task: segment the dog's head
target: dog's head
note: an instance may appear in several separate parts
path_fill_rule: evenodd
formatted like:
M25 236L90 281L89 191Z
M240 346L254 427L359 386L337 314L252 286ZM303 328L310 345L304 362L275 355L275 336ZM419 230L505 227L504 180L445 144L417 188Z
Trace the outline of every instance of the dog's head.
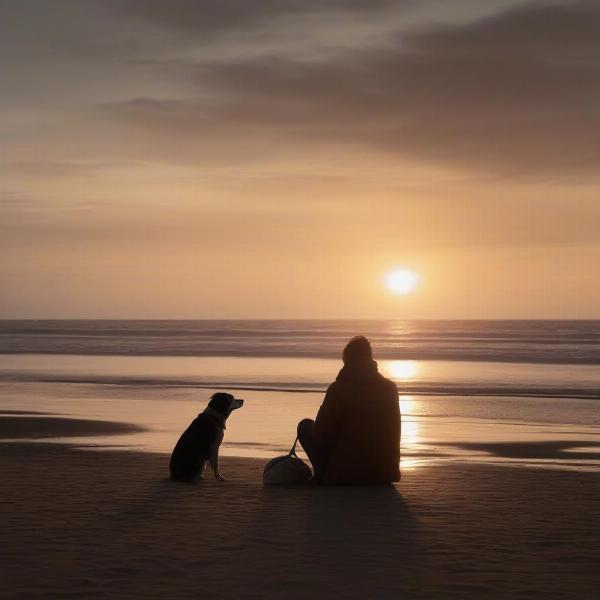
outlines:
M240 408L244 404L244 400L235 398L232 394L221 392L212 395L208 407L220 414L225 418L227 418L233 410Z

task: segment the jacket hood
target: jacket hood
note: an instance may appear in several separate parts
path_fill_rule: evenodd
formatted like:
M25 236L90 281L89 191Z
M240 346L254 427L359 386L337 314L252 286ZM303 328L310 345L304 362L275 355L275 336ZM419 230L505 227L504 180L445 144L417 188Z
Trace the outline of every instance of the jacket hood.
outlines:
M344 382L348 382L356 384L363 385L380 381L382 377L378 370L377 362L371 361L367 363L355 364L346 364L339 372L336 381Z

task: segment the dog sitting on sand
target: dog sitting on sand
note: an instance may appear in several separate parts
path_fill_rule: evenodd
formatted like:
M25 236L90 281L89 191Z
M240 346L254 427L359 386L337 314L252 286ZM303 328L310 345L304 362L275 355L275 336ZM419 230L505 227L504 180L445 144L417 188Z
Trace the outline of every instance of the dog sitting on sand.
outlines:
M225 423L232 411L243 406L244 400L236 399L232 394L220 392L213 395L206 409L195 418L179 439L172 453L170 463L171 480L190 482L204 473L207 460L210 464L216 480L224 481L219 470L219 449L224 437Z

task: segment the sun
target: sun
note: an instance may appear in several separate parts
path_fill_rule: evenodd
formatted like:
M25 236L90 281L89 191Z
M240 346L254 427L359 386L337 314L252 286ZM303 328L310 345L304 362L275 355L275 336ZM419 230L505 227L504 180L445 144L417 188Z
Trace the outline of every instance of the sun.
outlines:
M407 269L402 268L390 272L386 277L386 284L389 290L396 294L401 295L412 293L416 288L418 283L418 277L414 272Z

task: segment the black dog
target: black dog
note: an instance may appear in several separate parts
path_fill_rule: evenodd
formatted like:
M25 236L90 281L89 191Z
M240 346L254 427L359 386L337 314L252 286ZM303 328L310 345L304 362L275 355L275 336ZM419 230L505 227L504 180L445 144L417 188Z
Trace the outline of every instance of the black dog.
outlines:
M241 407L244 401L228 393L214 393L207 407L190 425L181 436L172 453L170 463L171 480L188 482L203 474L207 459L210 463L217 481L225 481L219 471L219 448L223 440L226 420L233 410Z

